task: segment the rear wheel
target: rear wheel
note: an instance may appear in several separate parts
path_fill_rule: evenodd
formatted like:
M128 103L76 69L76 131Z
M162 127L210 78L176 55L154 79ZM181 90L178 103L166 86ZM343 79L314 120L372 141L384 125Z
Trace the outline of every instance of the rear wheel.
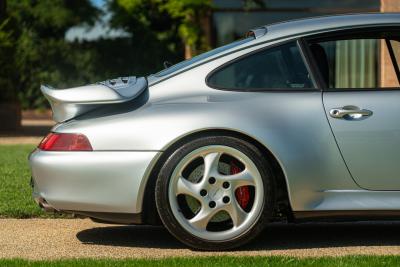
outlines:
M156 185L156 203L159 214L166 228L180 241L196 249L209 250L225 250L239 246L251 240L262 230L271 216L274 198L274 192L273 177L268 164L263 157L260 151L253 145L236 138L228 136L216 136L196 139L184 145L169 157L160 172Z

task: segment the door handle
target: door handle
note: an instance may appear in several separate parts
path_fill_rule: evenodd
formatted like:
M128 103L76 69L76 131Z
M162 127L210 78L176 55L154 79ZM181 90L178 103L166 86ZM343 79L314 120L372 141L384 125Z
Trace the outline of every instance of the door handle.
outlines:
M344 106L346 107L339 108L335 108L331 109L329 113L331 117L335 118L351 120L357 120L364 119L372 115L373 113L372 111L365 109L361 109L355 106Z

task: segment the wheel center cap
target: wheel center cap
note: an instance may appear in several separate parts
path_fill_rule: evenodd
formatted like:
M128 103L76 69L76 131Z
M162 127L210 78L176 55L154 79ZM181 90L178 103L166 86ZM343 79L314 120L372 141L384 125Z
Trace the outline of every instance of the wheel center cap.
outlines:
M210 190L210 194L211 198L215 200L221 198L223 194L223 190L219 188L214 189Z

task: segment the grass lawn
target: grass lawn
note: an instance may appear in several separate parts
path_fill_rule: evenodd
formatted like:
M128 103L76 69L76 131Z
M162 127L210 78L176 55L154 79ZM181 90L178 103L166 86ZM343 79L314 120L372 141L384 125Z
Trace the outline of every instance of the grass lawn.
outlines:
M0 217L26 218L33 217L53 217L55 216L46 214L36 205L31 196L31 189L29 184L30 178L30 171L27 159L30 152L34 149L35 145L0 145Z
M280 266L291 267L300 266L304 267L311 266L322 266L343 267L347 266L351 267L364 266L400 266L400 256L357 256L335 257L313 258L307 258L271 257L237 257L221 256L219 257L173 258L154 260L139 259L121 260L104 259L99 260L91 259L62 260L50 261L29 261L16 259L12 260L0 260L0 266L89 266L139 266L143 267L150 266L174 266L178 267L191 266L227 266L231 267L238 266L260 266L269 267Z

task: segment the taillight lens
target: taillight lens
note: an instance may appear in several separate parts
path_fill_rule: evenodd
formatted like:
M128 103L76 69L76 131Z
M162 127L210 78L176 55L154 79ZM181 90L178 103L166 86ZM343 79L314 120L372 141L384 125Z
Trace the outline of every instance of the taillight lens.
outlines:
M89 141L86 136L82 134L66 133L49 133L41 142L38 146L39 149L47 151L93 151L92 147Z

